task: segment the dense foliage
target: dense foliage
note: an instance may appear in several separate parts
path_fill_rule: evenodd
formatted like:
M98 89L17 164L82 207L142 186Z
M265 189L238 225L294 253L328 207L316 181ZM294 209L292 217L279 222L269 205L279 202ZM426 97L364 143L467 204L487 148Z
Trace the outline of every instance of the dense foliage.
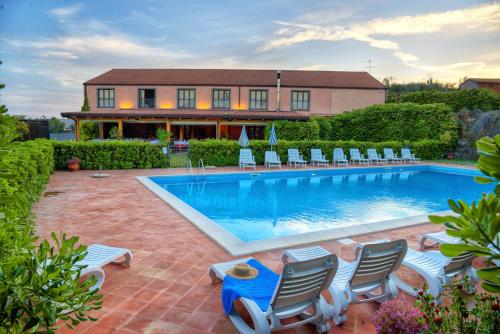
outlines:
M71 158L78 158L81 162L81 169L98 169L101 167L104 169L120 169L143 168L157 168L166 166L166 159L161 150L161 147L147 142L137 141L114 141L92 142L77 142L68 141L64 142L53 142L55 167L57 170L67 169L67 165L66 161Z
M285 120L281 121L275 121L274 123L277 136L281 139L286 140L315 140L319 139L320 132L320 128L317 122L313 121L306 122L290 121ZM273 123L268 123L266 127L266 137L269 137L270 130Z
M423 320L423 313L417 308L412 305L409 301L402 299L393 299L384 301L373 315L371 320L374 322L377 333L384 334L388 333L401 334L420 334L428 327Z
M451 107L453 111L457 112L463 109L469 109L471 110L478 109L486 111L493 110L498 110L500 107L500 95L488 89L465 89L467 90L447 91L423 91L413 92L401 95L397 100L387 102L410 102L419 104L438 103L443 103Z
M80 122L80 140L84 141L89 140L95 139L99 137L99 127L97 122L91 121L84 121Z
M402 147L410 147L415 155L423 159L440 159L450 148L450 144L434 140L424 140L416 142L400 142L396 141L384 142L336 141L323 141L319 140L311 141L291 141L279 140L278 144L275 148L284 164L288 160L287 153L288 148L295 148L299 149L306 159L310 159L310 148L320 148L327 157L327 159L332 159L333 149L337 147L343 148L347 155L350 148L358 148L365 153L367 149L373 147L377 149L379 153L382 153L383 148L388 147L392 148L398 153ZM190 149L189 153L193 162L203 158L205 165L224 166L238 165L239 153L240 146L237 141L219 140L190 140ZM255 140L250 142L250 146L256 159L257 164L263 164L265 151L270 149L268 142L264 140Z
M52 133L58 133L63 132L65 127L65 123L62 120L55 117L51 117L49 120L49 132Z
M487 261L494 261L498 264L492 263L489 267L480 269L476 272L482 280L482 285L485 290L493 292L500 293L500 248L500 183L500 135L496 135L494 139L487 137L483 138L477 142L479 157L477 166L485 176L481 177L476 177L476 181L482 183L496 182L494 192L483 194L479 200L469 205L462 200L454 201L449 199L449 206L456 215L444 216L429 216L431 222L438 224L445 224L449 235L460 238L463 244L446 244L441 246L441 252L448 256L456 256L466 251L471 252L478 256L486 257Z

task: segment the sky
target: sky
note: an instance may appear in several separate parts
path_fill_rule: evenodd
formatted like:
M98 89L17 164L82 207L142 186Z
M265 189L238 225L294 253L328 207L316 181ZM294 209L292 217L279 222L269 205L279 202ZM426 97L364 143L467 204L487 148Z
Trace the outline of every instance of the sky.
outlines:
M431 76L436 80L455 83L464 77L500 77L500 1L433 0L406 1L376 0L344 1L300 0L231 1L103 0L68 1L56 0L0 0L0 81L7 85L0 93L0 103L7 105L11 114L25 115L29 117L60 117L60 112L80 110L83 99L83 82L113 68L238 68L370 71L367 60L371 60L373 76L380 80L390 76L397 82L422 81Z

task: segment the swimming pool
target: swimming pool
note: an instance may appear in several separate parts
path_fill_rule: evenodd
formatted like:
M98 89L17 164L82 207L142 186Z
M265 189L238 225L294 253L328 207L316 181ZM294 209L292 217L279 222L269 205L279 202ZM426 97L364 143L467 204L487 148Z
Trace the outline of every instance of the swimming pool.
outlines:
M416 217L425 218L428 214L448 210L448 198L463 199L468 202L478 199L481 193L491 189L491 185L481 185L474 182L472 177L480 174L475 170L427 165L402 167L380 167L285 171L212 174L205 176L163 176L144 178L140 180L195 224L202 219L204 224L216 224L217 230L204 232L208 234L230 234L229 243L235 244L241 242L247 246L264 241L293 239L309 242L312 234L320 235L326 231L357 231L365 233L377 223L386 222L386 228L394 228L403 217L413 223Z

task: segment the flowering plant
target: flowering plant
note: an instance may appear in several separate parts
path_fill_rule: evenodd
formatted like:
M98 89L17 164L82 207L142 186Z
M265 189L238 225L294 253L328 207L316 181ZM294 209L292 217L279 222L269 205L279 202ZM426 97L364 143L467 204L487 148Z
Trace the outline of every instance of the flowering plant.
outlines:
M439 334L450 333L471 334L494 333L500 333L500 300L498 296L484 293L468 293L471 281L467 278L460 282L454 282L445 287L445 291L442 297L446 300L446 305L438 305L432 295L425 293L426 287L422 290L418 291L416 305L422 313L424 321L428 327L421 333L428 334L434 333Z
M384 301L372 317L378 333L409 334L417 334L421 333L427 329L427 324L422 319L423 313L409 302L401 299L397 299L391 300Z

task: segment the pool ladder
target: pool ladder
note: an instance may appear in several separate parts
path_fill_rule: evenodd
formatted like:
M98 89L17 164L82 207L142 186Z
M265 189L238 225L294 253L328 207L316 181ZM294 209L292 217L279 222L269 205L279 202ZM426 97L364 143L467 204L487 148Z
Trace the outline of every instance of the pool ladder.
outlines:
M198 174L205 176L206 176L206 172L203 160L201 159L199 159L198 166L197 165ZM192 163L191 159L188 159L187 162L187 171L188 175L194 176Z

